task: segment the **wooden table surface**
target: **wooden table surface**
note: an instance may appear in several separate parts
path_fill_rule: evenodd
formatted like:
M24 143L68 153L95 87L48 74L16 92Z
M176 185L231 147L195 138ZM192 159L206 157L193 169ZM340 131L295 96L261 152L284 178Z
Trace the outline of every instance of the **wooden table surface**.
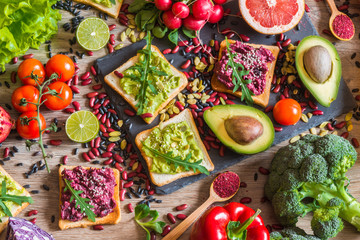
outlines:
M16 140L17 133L12 133L0 149L0 157L5 147L17 146L20 151L5 164L4 168L22 185L31 184L30 190L40 190L40 194L33 194L34 203L18 216L32 219L25 216L31 209L36 209L40 212L36 217L39 226L52 234L57 240L74 239L80 239L84 240L91 239L145 239L145 233L140 227L136 225L133 219L134 214L127 211L126 204L131 203L135 205L138 199L127 199L121 203L122 219L118 225L107 225L103 231L96 231L89 228L60 231L57 224L59 217L58 199L59 195L58 184L58 165L64 155L69 156L69 165L89 165L79 158L80 153L88 149L82 149L80 144L70 141L63 130L58 133L53 133L49 136L45 134L45 143L50 139L63 139L63 144L57 147L51 146L46 150L54 155L49 162L52 171L49 175L45 170L37 173L26 180L23 173L30 170L30 166L40 160L41 156L31 156L37 149L26 151L24 142ZM356 33L354 39L348 42L342 42L322 33L323 29L328 28L329 11L324 1L314 0L308 0L307 3L311 10L309 15L320 35L336 43L336 47L340 55L342 62L344 80L351 89L360 87L360 68L355 67L355 61L360 59L360 41L358 36L360 30L359 17L354 18ZM227 169L238 173L243 181L247 183L247 188L241 188L232 201L238 201L243 197L252 197L252 202L248 205L255 209L259 207L262 211L261 215L267 225L276 223L270 203L261 203L260 200L263 196L263 188L267 177L259 174L258 180L254 182L254 175L260 166L269 167L272 158L279 147L288 143L287 141ZM152 204L152 208L158 210L160 214L159 219L169 223L165 215L170 212L177 214L174 207L186 202L190 207L180 213L189 214L203 203L208 197L210 184L214 176L211 176L166 196L154 196L163 200L162 204ZM61 26L72 16L66 12L62 12L63 18L59 23L59 32L52 40L52 54L62 51L68 51L70 46L68 40L74 35L64 31ZM4 108L6 103L10 104L11 95L14 89L20 86L20 82L11 85L11 89L5 88L4 81L10 82L10 75L12 71L17 71L18 64L7 64L6 73L0 76L1 88L0 105ZM360 162L357 162L347 175L351 182L349 191L354 196L360 199ZM88 70L95 59L106 54L108 50L102 49L91 57L79 58L80 74ZM55 117L57 117L61 127L69 115L62 112L51 112L42 108L42 112L48 124ZM346 223L344 230L338 235L337 239L360 239L360 235L355 228ZM85 94L92 91L91 86L80 86L81 93L76 95L74 100L79 101L83 109L88 109L88 102ZM29 50L28 53L34 53L35 57L45 64L48 59L47 54L47 44L42 44L39 50ZM113 32L119 42L119 34L125 29L116 20L108 18L107 24L117 23L117 27ZM355 137L360 139L360 123L353 119L354 128L349 138ZM350 7L350 13L360 13L360 0L352 0ZM299 221L298 225L309 232L311 216ZM94 10L81 14L85 17L96 16L98 12ZM188 239L190 231L189 229L180 239ZM50 191L45 191L42 187L43 183L50 186ZM79 155L72 154L74 148L80 148ZM72 49L83 52L80 46L76 44ZM10 113L13 118L19 117L13 109ZM355 52L357 53L356 59L351 60L350 56ZM51 218L54 214L56 218L55 223L51 223ZM19 162L25 164L21 167L14 167ZM339 5L344 1L335 1ZM337 118L343 120L344 115ZM0 236L4 237L4 233Z

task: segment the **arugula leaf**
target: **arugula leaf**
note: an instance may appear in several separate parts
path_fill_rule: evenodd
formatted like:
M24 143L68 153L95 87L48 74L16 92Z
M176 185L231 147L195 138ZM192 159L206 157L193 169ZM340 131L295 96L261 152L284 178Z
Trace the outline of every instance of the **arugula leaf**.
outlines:
M128 10L130 13L134 13L140 11L147 3L147 1L145 0L135 0L129 5Z
M135 216L134 218L137 223L146 231L147 235L147 240L150 240L151 235L150 234L150 230L149 232L148 228L153 230L158 233L161 234L163 230L162 230L165 225L166 225L165 222L161 221L156 222L157 218L159 217L159 213L155 210L150 210L149 206L145 204L140 204L135 207ZM139 221L144 219L145 218L150 218L152 219L146 222L142 221Z
M110 2L114 5L116 5L116 0L110 0Z
M24 196L12 195L6 193L7 190L6 185L6 180L2 181L1 195L0 198L0 206L1 208L7 216L11 217L13 216L10 209L9 209L3 201L12 201L19 205L23 205L21 204L25 202L32 203L34 203L33 202L32 198L28 196Z
M138 51L139 54L144 54L145 58L137 63L133 66L128 69L139 71L140 75L140 79L138 76L129 76L134 80L140 82L140 88L138 94L134 97L137 102L135 106L138 108L137 115L143 114L144 108L148 102L146 94L147 88L149 87L153 94L159 94L152 82L148 78L148 74L156 74L162 76L166 76L168 75L164 72L157 70L155 66L150 66L152 53L151 48L151 42L152 38L150 32L148 32L146 39L147 44L146 48Z
M175 29L168 34L168 38L173 44L177 45L178 43L178 29Z
M243 77L249 74L249 71L245 70L245 67L240 63L234 61L234 57L238 54L231 51L227 38L225 39L226 43L227 51L229 55L228 64L227 62L226 69L228 69L229 65L232 69L232 82L234 86L233 92L236 92L240 87L242 92L241 101L245 101L248 105L252 105L253 104L253 100L251 96L255 94L248 89L247 84L251 83L251 80L245 80Z
M187 29L188 28L183 27L182 30L185 35L190 38L194 38L198 37L196 35L196 31Z
M203 173L209 176L209 172L204 166L200 165L202 161L202 160L197 161L193 163L189 161L192 155L191 153L187 154L187 155L183 161L180 156L172 157L172 151L168 152L165 154L162 153L144 144L144 142L143 141L143 146L153 153L156 157L160 157L167 161L168 164L174 164L175 168L179 167L177 166L182 166L188 172L191 168L195 173L197 169L200 173Z
M79 190L77 191L71 187L71 183L69 180L65 179L64 180L66 186L64 189L64 191L68 190L70 191L72 195L70 199L70 203L71 202L75 199L75 207L81 206L80 207L81 213L85 212L85 213L89 220L93 221L93 222L97 221L95 219L96 216L95 213L90 209L95 207L87 203L88 201L89 203L90 199L81 197L80 194L84 191Z

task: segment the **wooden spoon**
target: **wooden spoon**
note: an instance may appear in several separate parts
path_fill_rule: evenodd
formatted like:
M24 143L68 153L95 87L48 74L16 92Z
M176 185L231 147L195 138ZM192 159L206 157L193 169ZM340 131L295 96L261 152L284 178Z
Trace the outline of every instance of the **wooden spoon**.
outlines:
M334 0L326 0L330 8L332 13L329 22L329 27L333 35L340 40L347 41L351 40L355 34L355 28L353 23L351 19L345 14L339 11L336 6L334 2ZM335 33L333 29L333 23L334 19L339 15L344 15L348 18L349 18L353 26L354 31L351 37L347 39L342 38Z
M223 202L228 200L232 198L237 192L239 188L240 184L240 178L239 180L239 184L234 194L233 193L230 197L224 198L223 198L216 194L216 193L213 186L214 182L221 174L219 174L213 181L210 187L210 195L208 199L190 215L184 220L176 227L167 234L162 240L175 240L179 238L189 227L209 206L215 202Z

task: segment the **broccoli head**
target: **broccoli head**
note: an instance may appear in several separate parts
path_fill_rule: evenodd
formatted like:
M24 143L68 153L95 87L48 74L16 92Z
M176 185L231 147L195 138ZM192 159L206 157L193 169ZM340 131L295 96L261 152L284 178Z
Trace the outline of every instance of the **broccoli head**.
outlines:
M297 227L288 227L279 232L272 232L270 235L270 240L319 240L321 239L311 235L307 235L306 232L301 229Z
M271 163L271 171L268 181L265 185L265 193L267 198L272 201L275 214L280 222L285 226L295 226L299 217L303 217L309 212L314 211L313 221L311 225L316 237L323 239L327 239L335 236L342 230L343 226L342 219L352 224L360 231L360 203L352 196L348 193L346 184L347 180L345 173L353 166L357 158L357 154L353 146L344 138L334 135L327 135L323 137L308 134L296 142L279 149Z

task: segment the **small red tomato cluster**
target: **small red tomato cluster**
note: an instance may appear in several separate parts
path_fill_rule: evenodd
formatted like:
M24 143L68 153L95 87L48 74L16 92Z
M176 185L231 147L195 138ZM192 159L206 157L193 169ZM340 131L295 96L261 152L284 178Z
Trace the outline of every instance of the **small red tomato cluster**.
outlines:
M190 30L198 31L204 26L206 22L215 23L219 22L223 18L224 12L222 5L228 0L197 0L188 4L181 2L172 2L172 0L155 0L154 2L156 7L163 12L162 17L163 22L166 26L168 28L172 30L180 28L182 25Z
M53 56L47 63L45 68L39 60L33 58L24 60L19 66L17 74L24 85L14 90L11 101L14 108L21 113L16 122L16 127L20 136L26 139L31 139L38 138L40 134L46 127L45 119L39 111L40 106L43 104L50 110L61 110L67 107L72 101L73 94L71 89L65 82L71 79L75 72L75 66L73 62L68 56L60 54ZM56 73L58 77L54 78L54 73Z

